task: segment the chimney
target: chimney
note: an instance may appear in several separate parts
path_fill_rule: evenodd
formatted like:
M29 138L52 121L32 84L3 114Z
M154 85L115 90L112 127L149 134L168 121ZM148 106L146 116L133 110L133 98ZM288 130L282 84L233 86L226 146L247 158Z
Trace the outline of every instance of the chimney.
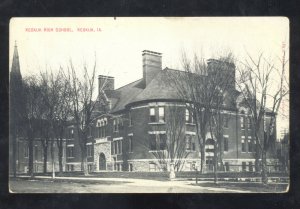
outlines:
M234 63L223 60L212 59L208 59L207 61L208 73L209 76L220 76L225 79L227 80L229 87L234 89L235 87L235 65Z
M143 50L142 52L143 62L143 77L145 88L152 80L162 69L162 58L161 53L151 51L147 50Z
M114 77L109 76L99 75L98 78L98 90L100 95L101 91L100 93L101 90L106 91L110 91L114 90Z

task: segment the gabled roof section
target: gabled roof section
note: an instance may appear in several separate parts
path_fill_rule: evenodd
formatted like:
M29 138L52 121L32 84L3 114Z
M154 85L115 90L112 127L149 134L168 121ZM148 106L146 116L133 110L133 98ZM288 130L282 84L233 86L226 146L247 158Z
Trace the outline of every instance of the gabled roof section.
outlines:
M144 89L142 85L143 79L138 80L131 83L120 88L115 90L119 95L118 99L114 98L109 98L112 102L112 107L111 112L117 112L122 110L126 108L129 104L136 103L144 101L163 100L170 100L174 101L175 100L179 101L183 99L177 94L177 89L173 87L168 78L172 76L177 76L183 78L187 72L173 69L166 68L160 71L151 81ZM196 74L200 79L205 79L206 76L200 76ZM233 89L235 95L239 93L239 92Z
M135 102L147 100L153 100L170 99L174 100L175 99L180 99L175 89L169 84L167 79L168 73L180 73L180 71L179 71L166 68L164 70L160 71L157 75L147 86L143 91L136 96L132 102Z
M116 112L125 109L125 106L130 103L131 103L134 98L140 93L144 90L138 85L142 82L142 78L138 80L133 82L126 85L115 90L116 91L118 92L118 99L113 98L111 99L112 105L111 113L112 112Z

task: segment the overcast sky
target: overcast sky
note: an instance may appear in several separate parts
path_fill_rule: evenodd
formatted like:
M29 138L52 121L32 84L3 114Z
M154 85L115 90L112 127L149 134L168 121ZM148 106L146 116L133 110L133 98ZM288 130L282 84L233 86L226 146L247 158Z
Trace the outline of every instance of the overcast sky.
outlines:
M180 53L183 48L190 55L194 53L202 54L207 59L215 56L225 51L232 51L236 59L243 59L247 51L255 57L260 51L270 57L282 56L282 41L289 45L289 22L287 18L281 17L271 17L255 18L238 17L234 18L115 18L15 18L10 21L10 64L12 59L13 49L16 40L20 59L21 71L23 76L35 74L50 67L55 71L61 66L66 67L71 59L78 69L85 62L92 68L96 53L97 68L97 74L108 74L115 77L115 87L117 88L136 80L142 78L142 51L146 49L162 53L163 68L166 67L180 69ZM56 32L56 28L69 28L74 32ZM94 32L79 32L77 28L93 28ZM44 28L52 28L54 32L44 32ZM42 31L39 32L28 32L34 29Z

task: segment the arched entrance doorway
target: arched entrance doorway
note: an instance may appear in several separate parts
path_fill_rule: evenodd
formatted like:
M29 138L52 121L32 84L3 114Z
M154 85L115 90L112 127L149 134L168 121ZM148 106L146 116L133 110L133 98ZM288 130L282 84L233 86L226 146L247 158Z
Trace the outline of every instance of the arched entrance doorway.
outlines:
M106 159L104 154L102 153L100 153L99 158L99 170L106 170Z

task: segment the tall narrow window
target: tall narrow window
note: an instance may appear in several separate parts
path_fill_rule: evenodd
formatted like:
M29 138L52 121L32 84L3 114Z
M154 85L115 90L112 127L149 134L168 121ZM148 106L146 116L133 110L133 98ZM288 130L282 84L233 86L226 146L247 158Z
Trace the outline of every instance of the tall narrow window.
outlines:
M246 170L246 162L242 162L242 171L245 172Z
M153 107L151 108L150 109L150 122L156 122L155 112L155 108Z
M166 134L160 134L159 136L160 148L159 146L160 150L165 150L167 146L166 141L167 141L166 138Z
M242 116L240 117L241 129L244 129L244 116Z
M119 123L118 125L119 121L118 118L115 118L113 121L113 125L114 129L113 127L114 132L118 132L119 130Z
M69 134L69 136L71 139L74 138L74 131L72 127L69 131L70 131Z
M191 111L188 109L186 109L185 112L185 117L186 123L193 123L193 116L192 111Z
M188 124L190 121L190 116L189 111L187 108L185 111L185 119Z
M29 157L29 148L28 144L25 144L24 149L24 157L27 158Z
M195 151L196 146L195 143L195 139L194 137L190 135L186 135L186 151Z
M251 130L251 118L249 116L247 119L247 125L249 130Z
M156 135L152 134L150 134L149 137L150 146L150 150L156 150L157 149L156 142Z
M129 112L129 126L132 126L133 124L131 112Z
M92 157L92 155L93 145L91 144L87 144L87 157Z
M190 135L186 135L186 150L189 151L191 150L191 139Z
M251 162L249 162L249 171L252 172L253 172L253 163Z
M159 107L159 122L165 122L165 108L163 107Z
M38 146L36 144L34 147L34 152L35 156L34 159L37 160L38 160Z
M229 164L229 162L225 162L225 171L228 172L230 171Z
M228 150L228 137L224 137L224 151L227 152Z
M132 136L128 136L128 149L129 147L128 151L131 152L132 152L133 148L132 150L133 147L132 146L132 139L133 137Z
M242 146L242 152L246 152L246 148L245 141L244 139L241 140Z
M74 157L74 147L73 146L69 146L68 148L67 146L67 157L70 158Z
M224 128L228 128L229 119L228 115L223 115L223 122Z
M253 152L253 148L252 141L251 139L248 139L248 150L249 152Z

